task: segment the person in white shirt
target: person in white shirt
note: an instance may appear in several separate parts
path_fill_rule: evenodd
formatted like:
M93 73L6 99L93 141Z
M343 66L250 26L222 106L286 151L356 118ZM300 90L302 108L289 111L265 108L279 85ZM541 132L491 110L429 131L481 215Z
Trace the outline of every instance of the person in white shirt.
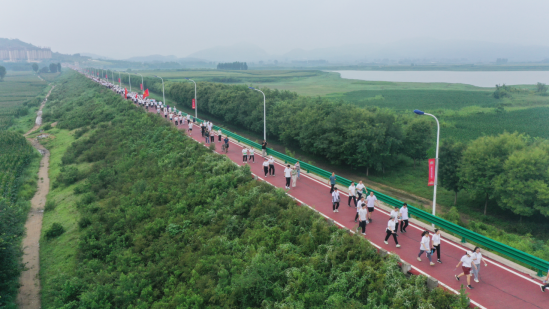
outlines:
M363 192L363 191L365 188L364 183L363 185L362 181L358 181L360 182L356 185L357 199L360 200L362 196Z
M340 200L340 196L338 191L335 187L332 193L332 196L333 212L340 212L338 211Z
M432 253L430 249L430 243L429 232L427 231L423 231L422 234L422 238L420 244L420 251L417 258L418 261L422 261L420 257L425 251L430 263L431 267L432 266L436 264L432 262Z
M460 262L457 265L455 269L459 267L462 263L462 273L457 276L456 274L455 277L458 282L459 281L461 276L466 276L467 278L467 286L470 290L474 288L470 285L470 280L471 274L470 272L473 265L474 269L476 264L472 265L473 255L472 251L467 251L465 255L461 258Z
M291 174L292 170L290 167L289 163L285 168L284 170L284 174L286 181L285 187L286 189L290 189Z
M359 226L361 227L362 231L362 235L366 235L365 230L366 230L367 220L367 214L368 212L366 208L366 204L361 204L361 208L358 211L359 220L360 220Z
M190 122L188 122L188 131L190 135L191 135L193 127L193 124Z
M479 275L480 267L482 260L484 263L485 267L487 267L487 263L485 262L481 253L481 249L478 247L477 246L474 250L473 256L473 263L475 264L475 268L473 270L474 280L477 284L479 281L478 277Z
M274 160L272 156L270 156L268 160L269 166L269 175L274 176L275 176L275 173Z
M432 254L435 252L433 251L437 252L437 261L438 263L442 263L442 261L440 259L440 247L441 237L440 233L441 233L439 229L435 229L432 238Z
M399 208L396 206L390 213L390 217L393 216L396 220L395 232L396 231L397 231L399 223L399 218L400 220L401 215L399 211Z
M388 244L387 240L388 240L390 236L393 236L393 238L396 244L396 247L400 247L397 240L397 235L395 229L395 223L396 225L395 217L390 217L390 219L387 224L386 229L386 236L384 242L386 244Z
M243 148L242 151L243 159L243 163L247 163L247 148Z
M371 215L374 210L374 206L380 207L377 199L373 192L374 191L371 191L369 196L367 196L366 200L368 211L369 212L368 215L369 222L372 222L372 215Z
M268 173L268 168L269 164L268 162L268 158L264 158L264 161L262 165L263 165L264 172L264 176L267 177Z
M403 203L403 205L400 210L401 215L401 219L400 230L402 233L406 233L406 228L407 228L409 223L408 222L409 220L407 203Z
M356 209L357 207L356 191L355 182L354 184L353 180L348 188L349 195L348 200L348 206L351 207L351 205L350 204L352 199L353 199Z
M211 143L215 143L215 134L213 130L210 130L210 137Z
M365 198L363 196L359 201L356 208L357 210L357 212L355 218L355 222L357 222L359 215L358 213L359 211L363 206L363 204L366 208Z
M248 152L249 154L249 161L252 160L253 162L254 163L255 163L254 150L252 147L250 147Z

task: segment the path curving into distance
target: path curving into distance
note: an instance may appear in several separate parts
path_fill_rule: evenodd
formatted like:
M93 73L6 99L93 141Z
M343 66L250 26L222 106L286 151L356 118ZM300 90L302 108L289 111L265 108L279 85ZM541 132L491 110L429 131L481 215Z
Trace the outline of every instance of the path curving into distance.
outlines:
M19 282L20 286L17 301L19 309L37 309L41 308L40 288L41 289L39 274L40 267L39 262L39 242L41 233L44 207L46 201L46 197L49 192L49 179L48 175L50 152L39 143L37 139L31 139L27 138L31 143L43 156L41 160L38 175L37 191L31 200L31 207L25 225L26 235L22 242L23 252L23 262L25 269L21 274ZM41 116L42 110L46 103L48 98L55 86L53 86L40 106L35 124L31 130L23 135L26 136L38 129L41 124Z

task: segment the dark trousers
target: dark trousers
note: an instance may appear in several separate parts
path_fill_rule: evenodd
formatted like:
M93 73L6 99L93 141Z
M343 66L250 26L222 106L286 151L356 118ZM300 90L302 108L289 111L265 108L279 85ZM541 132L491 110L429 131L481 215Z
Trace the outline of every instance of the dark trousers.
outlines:
M356 212L356 215L354 221L357 222L358 216L358 212Z
M269 175L273 175L275 174L275 170L274 165L271 165L270 163L269 168Z
M291 178L289 177L285 177L286 179L286 187L290 187Z
M251 161L255 162L254 159L254 155L250 155L249 158L249 160L253 160Z
M211 141L212 143L215 142L215 137L213 136L211 136Z
M348 205L349 207L351 202L352 198L355 204L355 207L357 207L357 200L355 196L350 195L348 198Z
M398 221L395 225L395 231L397 232L399 226L399 222Z
M330 194L331 192L331 195L334 190L334 188L335 184L331 184Z
M339 207L339 202L333 202L333 210L337 210Z
M434 248L432 250L432 255L434 250L437 252L437 259L440 260L440 245L434 245Z
M400 231L403 232L408 226L409 225L408 220L402 220L400 226Z
M223 136L219 135L218 136L218 141L221 142L221 137Z
M264 166L264 173L266 177L268 174L268 167L266 166Z
M247 155L243 155L243 162L246 162L247 160Z
M361 192L357 192L358 197L356 198L359 200L361 200L362 196L362 193Z
M385 242L386 241L388 240L390 236L393 236L395 243L398 244L396 233L391 232L393 231L387 230L386 229L386 234L387 234L385 238Z
M362 231L363 235L364 234L366 229L367 221L360 221L359 226L361 227Z

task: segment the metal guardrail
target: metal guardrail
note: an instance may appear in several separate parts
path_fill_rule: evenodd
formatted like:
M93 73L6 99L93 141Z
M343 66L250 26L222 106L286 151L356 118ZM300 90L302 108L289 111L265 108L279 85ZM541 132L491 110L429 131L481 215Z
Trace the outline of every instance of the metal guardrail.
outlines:
M466 242L467 239L486 248L504 255L515 260L530 266L538 270L538 276L542 276L543 271L548 271L549 267L549 262L479 234L410 205L408 205L410 215L429 222L447 231L462 237L462 243ZM377 199L391 206L396 206L401 207L403 202L367 187L364 193L367 194L372 191L376 194ZM221 129L222 133L242 143L261 149L261 145L227 130L216 126L212 126L216 130ZM300 168L308 173L313 173L325 178L329 178L332 174L329 172L307 163L300 161ZM298 160L296 159L271 149L267 149L267 154L282 160L286 163L295 164ZM352 181L336 175L336 182L345 186L349 186ZM204 121L196 118L196 122L200 123Z

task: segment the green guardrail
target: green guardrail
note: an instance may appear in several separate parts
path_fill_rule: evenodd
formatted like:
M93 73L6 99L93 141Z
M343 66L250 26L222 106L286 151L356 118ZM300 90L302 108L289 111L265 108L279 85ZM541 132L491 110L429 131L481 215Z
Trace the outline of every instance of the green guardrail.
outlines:
M468 240L520 262L530 266L538 270L538 276L542 276L544 271L549 270L549 262L499 242L433 215L413 206L408 205L409 214L429 222L461 237L464 244ZM223 134L240 142L254 147L260 149L261 145L227 130L213 125L214 130L221 130ZM396 206L401 207L403 202L372 189L368 188L364 191L365 195L372 191L376 194L377 199L391 206ZM300 161L300 168L307 173L313 173L326 178L328 178L333 174L329 172L307 163ZM296 159L271 149L267 149L267 154L282 160L286 163L295 164L298 160ZM340 176L336 175L336 182L347 187L351 184L351 181ZM205 121L195 118L198 123Z

